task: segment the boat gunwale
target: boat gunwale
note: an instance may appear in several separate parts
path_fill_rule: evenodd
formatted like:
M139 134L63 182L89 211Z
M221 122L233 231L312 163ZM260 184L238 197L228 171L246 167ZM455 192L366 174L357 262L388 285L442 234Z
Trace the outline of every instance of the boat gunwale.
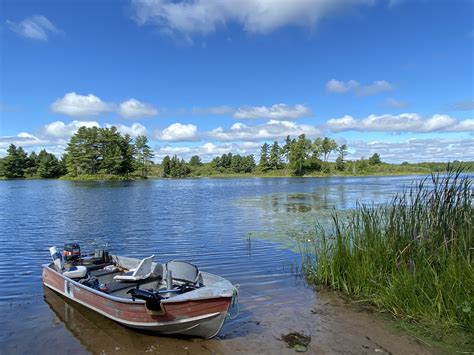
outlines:
M43 269L46 269L61 277L61 278L70 282L75 286L87 291L91 292L94 294L116 302L131 304L141 304L145 305L146 301L138 299L134 300L121 297L114 296L98 290L92 288L82 284L68 277L67 277L50 267L51 264L43 264ZM173 300L172 298L168 299L164 299L160 302L163 304L180 303L192 301L197 302L201 300L217 299L222 298L229 298L233 295L218 295L220 296L208 297L201 297L194 299L181 299ZM43 278L43 283L49 287L52 285L47 285ZM228 281L231 286L234 287L227 279L222 279ZM212 274L205 273L209 275L218 276ZM212 287L211 285L206 287Z

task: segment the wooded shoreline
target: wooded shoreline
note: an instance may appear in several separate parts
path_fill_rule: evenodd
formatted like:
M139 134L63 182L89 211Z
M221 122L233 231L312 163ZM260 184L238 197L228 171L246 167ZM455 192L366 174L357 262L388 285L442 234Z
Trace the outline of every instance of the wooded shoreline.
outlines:
M7 156L0 160L0 179L39 178L59 178L67 180L129 180L151 178L222 177L295 177L311 176L316 177L345 176L373 176L425 174L445 171L449 167L460 168L464 171L474 171L474 161L465 162L455 161L451 163L433 162L391 164L384 162L379 154L375 153L367 159L363 157L355 160L347 159L350 149L346 144L339 145L330 137L320 137L312 141L302 134L296 138L286 137L282 146L275 140L271 145L265 142L261 147L257 163L253 154L244 155L229 153L214 157L210 162L203 162L200 156L194 155L187 161L177 156L164 156L160 164L153 161L154 154L145 135L134 138L126 134L122 136L116 128L81 127L71 138L64 153L60 159L43 149L38 154L34 151L29 154L22 148L11 144L7 151Z

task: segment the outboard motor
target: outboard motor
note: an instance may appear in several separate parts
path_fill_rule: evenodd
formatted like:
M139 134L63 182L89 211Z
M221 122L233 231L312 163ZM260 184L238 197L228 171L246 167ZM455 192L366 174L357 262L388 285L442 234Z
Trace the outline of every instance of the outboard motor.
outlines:
M62 257L59 251L54 246L49 248L50 254L57 269L57 270L61 272L62 271L64 267Z
M163 298L160 294L156 292L152 292L138 289L135 288L128 291L127 294L131 294L132 298L132 300L135 300L135 298L140 299L146 301L146 307L150 310L156 311L160 311L161 309L161 301Z
M63 255L66 261L71 262L69 261L74 261L80 259L81 255L80 245L77 243L66 243L64 246L63 251Z

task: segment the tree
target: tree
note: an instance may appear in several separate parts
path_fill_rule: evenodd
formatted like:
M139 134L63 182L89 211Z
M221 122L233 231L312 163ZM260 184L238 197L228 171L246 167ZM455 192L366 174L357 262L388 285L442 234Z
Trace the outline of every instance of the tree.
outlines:
M378 153L374 153L368 160L368 163L372 165L377 165L382 163L380 156Z
M266 142L261 146L261 150L259 163L259 167L262 171L266 171L269 167L269 151L270 147Z
M31 177L37 176L36 175L37 173L38 163L39 165L38 156L34 151L30 153L27 159L27 166L25 171L25 175Z
M170 176L171 168L170 166L171 160L169 156L165 156L163 159L161 164L162 168L162 173L163 177L167 177Z
M195 155L190 158L189 165L194 167L201 166L203 165L201 159L198 155Z
M343 171L345 168L345 157L347 154L347 145L345 144L343 144L337 149L338 153L339 153L337 158L336 159L336 169L340 171Z
M39 152L38 159L37 173L39 177L44 178L56 178L60 176L62 172L60 164L57 158L52 154L47 152L44 149Z
M137 157L136 161L137 161L138 165L141 170L142 177L146 177L148 172L148 166L151 165L151 160L154 156L152 151L148 143L148 139L145 135L141 135L136 137L135 141L135 145Z
M7 178L23 178L28 167L28 158L27 154L22 147L17 147L11 143L7 151L7 156L3 160L3 175Z
M305 161L308 157L311 146L311 141L306 138L305 134L301 134L298 139L295 143L291 145L289 156L289 167L293 175L304 175L304 167Z
M85 174L95 174L98 170L100 163L99 156L100 158L99 141L99 129L96 127L89 128L82 126L78 130L71 138L66 149L66 162L68 173L74 176Z
M327 162L330 154L338 148L337 144L334 140L327 137L324 137L321 144L321 151L324 157L324 162Z
M296 141L295 139L291 139L291 138L288 134L287 137L285 139L285 143L282 148L282 153L284 156L287 163L289 162L289 154L291 149L292 143L293 145Z
M269 163L269 168L273 170L279 169L282 167L281 154L281 149L277 141L274 141L271 148L269 158L268 165Z

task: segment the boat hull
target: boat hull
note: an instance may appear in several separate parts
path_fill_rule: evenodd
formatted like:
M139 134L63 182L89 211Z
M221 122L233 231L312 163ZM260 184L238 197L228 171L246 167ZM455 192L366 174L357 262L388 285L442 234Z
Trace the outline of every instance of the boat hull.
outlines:
M151 311L146 308L145 301L120 298L92 289L64 276L45 265L43 271L43 282L45 286L62 295L100 314L128 327L152 331L161 334L179 334L207 338L212 338L219 332L222 327L233 297L217 297L194 300L186 300L174 302L166 301L161 304L161 311Z

